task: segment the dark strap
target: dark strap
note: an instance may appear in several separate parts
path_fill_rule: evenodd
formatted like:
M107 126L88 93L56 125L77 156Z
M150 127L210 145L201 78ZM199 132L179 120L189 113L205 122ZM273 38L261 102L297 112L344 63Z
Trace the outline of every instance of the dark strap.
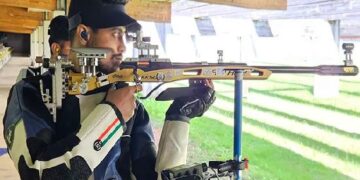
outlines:
M131 134L135 120L136 119L134 115L126 124L127 127L121 138L120 143L121 149L121 153L116 166L119 173L123 179L131 179L131 155L130 146L131 138ZM133 113L136 114L136 113L137 112Z

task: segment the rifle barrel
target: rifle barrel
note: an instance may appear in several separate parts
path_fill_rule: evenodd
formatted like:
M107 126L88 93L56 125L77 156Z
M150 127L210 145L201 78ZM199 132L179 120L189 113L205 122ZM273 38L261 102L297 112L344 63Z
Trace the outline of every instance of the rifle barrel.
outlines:
M194 63L183 63L161 62L150 62L145 65L141 65L143 70L147 71L148 70L155 70L159 69L172 68L176 69L181 68L186 68L206 66L210 67L215 66L245 66L269 70L273 73L278 73L299 74L315 74L322 75L345 76L353 76L357 75L359 70L357 66L350 65L344 66L346 65L330 65L308 66L254 66L243 63L198 63L200 62ZM138 62L123 62L121 67L127 67L129 66L134 67L138 65Z
M299 74L308 74L329 75L353 76L354 76L358 74L358 67L354 66L333 65L320 65L318 66L312 66L308 67L300 66L251 66L253 67L263 69L267 69L271 71L273 73L278 73Z

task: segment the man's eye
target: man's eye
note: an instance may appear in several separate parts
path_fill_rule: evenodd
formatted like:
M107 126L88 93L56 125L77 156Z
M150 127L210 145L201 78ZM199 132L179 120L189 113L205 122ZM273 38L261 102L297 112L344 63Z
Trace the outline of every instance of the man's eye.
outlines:
M120 33L119 32L115 32L114 34L113 32L113 36L118 37L120 36Z
M113 33L113 35L115 38L119 38L123 36L123 33L121 32L117 32Z

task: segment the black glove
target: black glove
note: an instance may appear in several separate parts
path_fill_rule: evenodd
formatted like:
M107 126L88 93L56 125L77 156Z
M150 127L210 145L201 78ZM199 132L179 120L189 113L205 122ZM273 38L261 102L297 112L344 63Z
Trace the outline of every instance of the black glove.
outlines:
M199 117L203 115L209 108L212 105L216 98L214 89L211 88L206 86L203 86L196 88L193 96L187 97L176 98L170 106L166 113L166 120L178 120L185 121L189 122L190 118Z

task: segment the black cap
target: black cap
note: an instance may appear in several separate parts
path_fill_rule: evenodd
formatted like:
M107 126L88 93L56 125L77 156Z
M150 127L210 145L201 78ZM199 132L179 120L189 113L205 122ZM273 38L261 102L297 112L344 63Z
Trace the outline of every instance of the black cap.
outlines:
M66 16L57 16L51 20L48 31L48 35L50 35L50 39L53 41L58 42L62 40L69 40L68 22L68 20Z
M79 24L83 24L89 26L93 28L105 28L119 26L127 26L132 24L137 23L135 19L132 18L125 13L124 5L126 4L127 0L72 0L70 5L69 12L69 30L76 28Z

